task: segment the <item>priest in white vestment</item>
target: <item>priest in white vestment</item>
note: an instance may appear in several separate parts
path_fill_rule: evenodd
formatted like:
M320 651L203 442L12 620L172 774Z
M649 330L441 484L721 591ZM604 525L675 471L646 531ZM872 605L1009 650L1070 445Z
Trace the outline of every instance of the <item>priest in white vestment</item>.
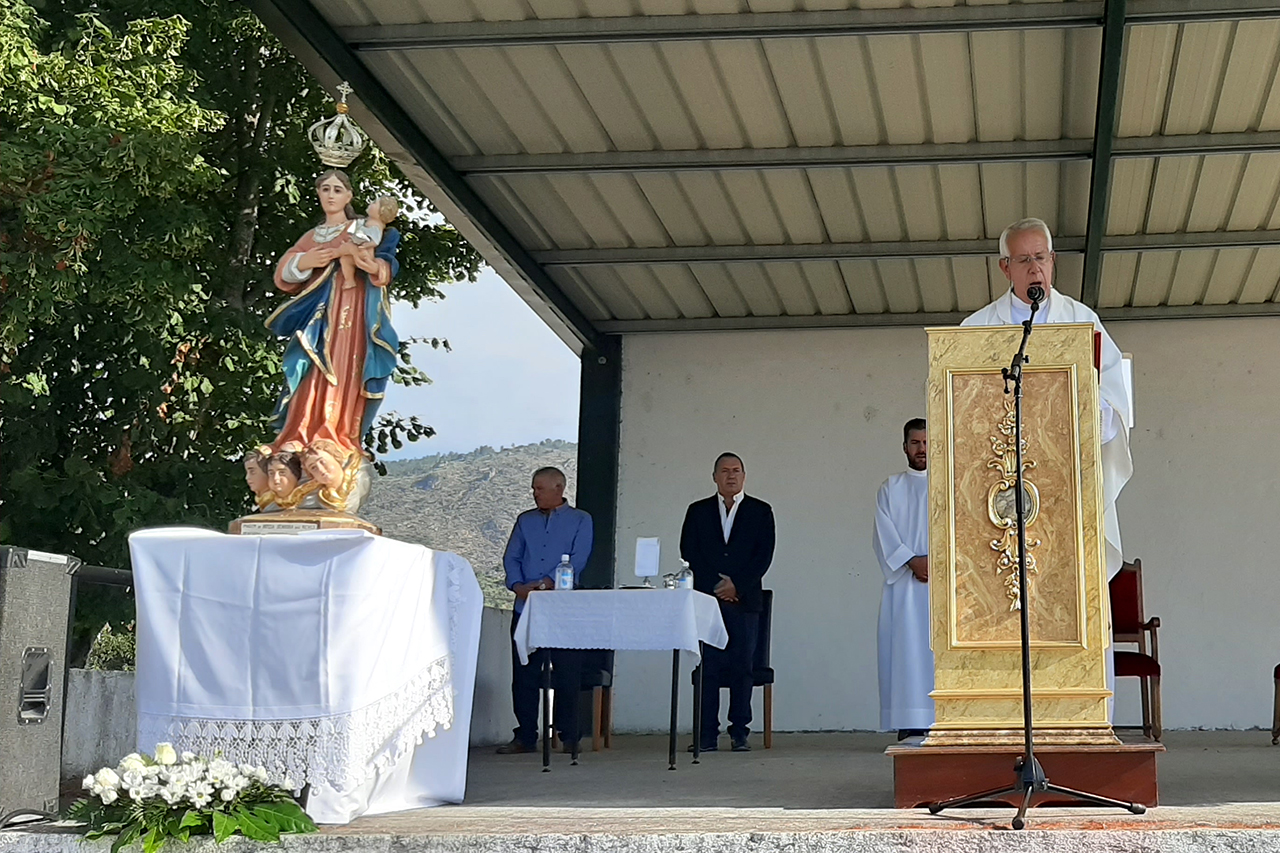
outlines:
M928 731L935 719L934 701L929 696L934 684L934 659L930 644L928 571L927 432L925 419L915 418L904 426L904 448L909 468L885 481L878 492L872 545L885 577L878 620L878 662L881 730L898 730L899 740Z
M1133 473L1126 416L1131 410L1130 394L1124 380L1121 353L1091 308L1053 288L1055 258L1049 228L1041 219L1029 218L1010 225L1000 237L1000 268L1011 284L1010 290L963 321L962 326L1019 325L1030 316L1029 288L1037 284L1045 290L1045 301L1037 311L1034 323L1091 323L1101 335L1100 373L1101 447L1106 572L1108 580L1119 571L1123 563L1120 533L1115 504L1117 497ZM1108 687L1114 691L1113 658L1108 653Z
M1101 336L1100 387L1105 551L1108 580L1120 570L1123 561L1119 526L1115 508L1115 500L1132 474L1126 417L1131 407L1130 395L1124 380L1121 353L1092 309L1053 288L1054 260L1051 236L1047 224L1038 219L1025 219L1010 225L1000 237L1000 267L1011 284L1010 290L963 321L962 326L1019 325L1030 316L1029 287L1038 285L1044 288L1047 297L1035 315L1035 324L1064 323L1092 323Z

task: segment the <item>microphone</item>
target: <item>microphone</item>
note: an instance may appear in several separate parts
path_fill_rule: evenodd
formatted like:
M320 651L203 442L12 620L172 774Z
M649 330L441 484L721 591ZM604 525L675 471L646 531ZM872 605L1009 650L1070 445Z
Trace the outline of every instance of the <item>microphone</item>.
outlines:
M1044 301L1045 295L1045 291L1043 287L1039 285L1033 285L1028 288L1027 295L1033 304L1038 304Z

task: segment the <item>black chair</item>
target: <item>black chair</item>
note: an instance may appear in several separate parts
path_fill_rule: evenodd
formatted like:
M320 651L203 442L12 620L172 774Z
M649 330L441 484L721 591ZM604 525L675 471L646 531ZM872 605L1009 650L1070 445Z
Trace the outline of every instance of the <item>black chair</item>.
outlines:
M760 613L758 635L753 664L753 687L763 687L763 708L764 716L763 737L765 749L772 749L773 719L773 687L775 676L771 663L771 631L773 591L765 588L762 592L762 608ZM692 672L692 681L696 692L700 665Z
M763 734L765 749L772 749L773 719L773 697L774 671L771 665L771 621L773 597L773 591L766 588L763 592L762 609L760 615L758 636L753 667L753 687L763 687L763 703L764 725Z
M611 748L612 720L612 684L615 651L611 650L584 650L583 655L581 678L581 687L584 703L588 694L591 702L592 736L592 751ZM584 710L580 704L580 714Z
M1273 674L1275 681L1275 695L1273 707L1272 745L1280 744L1280 665L1276 665Z

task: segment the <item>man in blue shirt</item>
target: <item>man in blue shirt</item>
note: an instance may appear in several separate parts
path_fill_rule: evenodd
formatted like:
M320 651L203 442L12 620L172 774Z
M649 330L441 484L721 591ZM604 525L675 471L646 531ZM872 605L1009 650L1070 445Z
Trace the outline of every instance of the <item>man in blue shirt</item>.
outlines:
M590 555L593 541L592 519L588 513L569 505L564 497L566 482L564 473L555 467L543 467L533 474L532 487L536 507L518 516L503 557L507 586L516 596L512 629L513 706L518 725L511 742L498 748L498 754L517 754L536 750L538 732L540 672L548 655L552 664L555 695L554 718L558 735L568 752L579 737L576 721L576 702L580 690L581 654L580 650L542 649L530 654L528 665L521 665L514 641L514 631L530 592L555 589L554 572L564 554L568 554L577 586Z

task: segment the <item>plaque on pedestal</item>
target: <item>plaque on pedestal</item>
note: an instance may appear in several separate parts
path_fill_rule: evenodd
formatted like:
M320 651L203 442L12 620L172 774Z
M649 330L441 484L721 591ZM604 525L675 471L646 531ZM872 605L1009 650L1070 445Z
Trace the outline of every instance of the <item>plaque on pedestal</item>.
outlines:
M228 533L246 535L291 534L320 529L358 529L381 535L381 528L352 514L320 509L294 509L271 512L255 513L230 522Z

